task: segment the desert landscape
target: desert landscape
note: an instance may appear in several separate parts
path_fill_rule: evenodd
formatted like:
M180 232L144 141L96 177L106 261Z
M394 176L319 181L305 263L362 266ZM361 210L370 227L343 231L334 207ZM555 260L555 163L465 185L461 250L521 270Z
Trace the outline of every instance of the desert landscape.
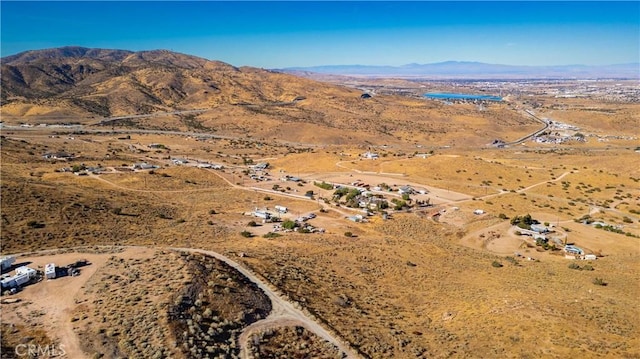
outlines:
M377 78L298 76L281 72L232 65L163 50L138 52L71 47L29 52L3 58L0 156L3 275L2 318L2 357L17 358L34 349L39 357L98 358L505 358L640 358L640 125L640 96L636 80L615 80L619 91L611 92L612 81L590 82L588 88L577 81L438 81ZM421 94L429 91L474 93L498 87L504 89L502 101L426 99ZM24 266L35 269L26 285L11 285L12 272ZM56 268L50 278L46 271L50 262Z

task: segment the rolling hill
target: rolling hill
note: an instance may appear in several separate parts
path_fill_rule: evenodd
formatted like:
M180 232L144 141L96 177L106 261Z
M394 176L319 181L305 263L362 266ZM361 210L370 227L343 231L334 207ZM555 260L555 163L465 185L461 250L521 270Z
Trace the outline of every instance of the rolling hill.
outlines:
M109 125L143 129L204 132L214 132L218 134L321 144L386 144L423 141L433 144L450 144L455 134L466 133L466 143L473 145L488 143L495 138L515 138L535 128L537 124L509 109L507 104L497 104L480 113L473 106L448 107L436 102L400 96L377 96L363 100L359 90L268 70L246 67L239 68L228 64L164 50L134 52L121 50L90 49L77 47L30 51L2 58L2 83L1 109L4 121L71 121L92 125L103 119L118 116L163 113L182 110L205 109L204 113L184 115L171 115L123 120Z

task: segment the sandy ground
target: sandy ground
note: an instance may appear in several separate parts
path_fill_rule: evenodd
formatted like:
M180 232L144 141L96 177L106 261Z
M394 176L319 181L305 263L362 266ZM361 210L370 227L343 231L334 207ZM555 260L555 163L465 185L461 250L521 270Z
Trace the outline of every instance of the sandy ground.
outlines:
M90 261L89 265L80 268L80 275L75 277L67 276L48 280L44 279L40 282L26 286L23 290L10 298L21 300L11 304L2 304L2 321L6 323L14 323L35 324L44 329L53 340L58 342L66 353L65 358L82 358L86 356L81 349L79 341L73 330L72 313L79 303L76 299L86 283L107 261L113 255L124 258L143 257L152 253L153 249L137 248L130 248L121 253L107 253L103 254L81 253L74 252L54 255L17 257L16 263L23 263L32 268L42 270L47 263L55 263L57 267L63 267L76 261L84 259Z

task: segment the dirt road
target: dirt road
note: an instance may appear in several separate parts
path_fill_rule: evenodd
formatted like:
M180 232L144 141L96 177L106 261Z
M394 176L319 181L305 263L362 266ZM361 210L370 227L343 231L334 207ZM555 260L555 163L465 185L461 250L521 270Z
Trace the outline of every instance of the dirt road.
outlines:
M241 350L241 358L248 358L247 347L247 343L252 333L261 328L283 326L301 325L323 339L335 345L349 358L359 358L350 348L329 332L294 306L291 302L283 298L273 290L264 282L252 273L233 260L219 253L211 251L189 248L168 248L174 250L206 254L226 263L237 270L260 288L272 300L272 311L268 317L253 324L245 329L240 338Z
M89 260L92 264L82 269L82 276L74 278L70 277L60 278L53 281L26 287L24 291L18 294L15 298L30 299L36 310L46 313L47 330L59 333L59 337L66 350L66 357L73 358L81 358L85 356L81 349L79 341L73 330L73 324L70 320L73 310L76 306L77 295L85 283L104 265L111 254L96 254L72 252L63 254L54 254L57 250L53 249L39 252L31 252L27 254L15 254L21 261L25 260L35 267L54 261L58 263L69 263L81 257ZM291 302L278 294L276 289L272 288L254 274L230 258L217 252L191 248L128 246L121 247L103 246L107 248L122 248L126 249L119 256L130 257L138 255L149 255L150 251L164 249L205 254L224 262L235 269L260 288L270 299L272 303L272 310L268 317L251 325L244 330L239 341L242 358L248 358L247 345L252 334L261 329L289 326L301 326L334 345L345 354L347 358L360 358L357 354L347 345L308 316ZM20 322L22 314L10 312L2 315L5 321ZM69 250L80 249L85 247L69 248ZM7 308L3 303L3 311Z

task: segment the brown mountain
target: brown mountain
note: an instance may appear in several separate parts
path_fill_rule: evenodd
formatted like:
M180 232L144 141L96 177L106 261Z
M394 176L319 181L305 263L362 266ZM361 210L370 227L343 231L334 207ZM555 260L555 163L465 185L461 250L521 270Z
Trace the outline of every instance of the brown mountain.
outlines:
M25 52L2 59L1 108L4 119L44 121L63 118L88 123L109 117L195 109L207 109L205 113L129 119L115 125L152 129L202 131L233 135L248 135L259 138L319 143L390 143L405 141L449 142L452 133L466 132L469 144L486 143L497 137L504 138L505 125L519 134L530 130L533 124L499 104L481 114L474 110L473 119L469 122L469 107L452 108L433 102L398 96L379 96L363 99L359 90L311 80L287 74L249 67L238 68L225 63L162 50L134 52L121 50L90 49L78 47L60 48Z
M78 47L29 51L2 59L2 103L23 102L51 103L57 107L75 107L105 117L115 115L136 114L187 108L224 101L219 86L240 70L227 64L162 50L135 52L120 50L89 49Z

